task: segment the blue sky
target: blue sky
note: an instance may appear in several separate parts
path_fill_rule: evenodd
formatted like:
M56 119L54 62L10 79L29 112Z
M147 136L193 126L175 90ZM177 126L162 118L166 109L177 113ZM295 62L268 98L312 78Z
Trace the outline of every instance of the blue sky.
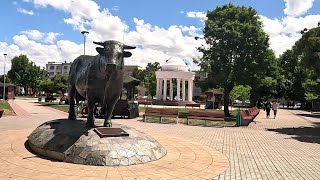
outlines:
M115 39L131 45L136 45L140 47L133 51L133 56L125 63L144 66L149 62L159 61L162 65L170 56L191 63L192 59L201 56L195 49L204 42L194 40L194 36L201 36L206 11L214 9L218 6L231 2L237 5L251 6L256 9L264 25L265 31L269 34L271 47L278 55L293 45L295 41L301 37L299 31L305 27L310 28L315 27L320 20L320 0L200 0L178 0L174 1L164 0L160 1L140 0L136 1L118 0L109 1L103 0L92 1L88 0L28 0L12 1L4 0L0 8L1 15L0 19L2 23L0 30L0 52L8 53L8 60L20 54L27 54L30 60L34 61L37 65L43 66L49 61L63 62L72 60L83 53L83 38L80 32L85 29L90 32L87 38L87 54L96 54L92 41ZM9 60L5 69L11 69ZM0 70L4 66L0 64Z

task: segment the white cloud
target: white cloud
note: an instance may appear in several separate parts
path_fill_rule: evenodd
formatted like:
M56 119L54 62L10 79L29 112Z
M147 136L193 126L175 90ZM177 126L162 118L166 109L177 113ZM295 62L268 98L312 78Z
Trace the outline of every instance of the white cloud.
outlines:
M27 35L27 37L33 40L37 40L37 41L41 40L44 36L44 33L41 32L37 30L29 30L27 31L23 31L20 33Z
M193 18L197 18L204 19L206 18L206 13L204 12L187 12L187 17Z
M17 11L24 14L30 15L34 15L34 12L33 11L29 11L25 9L21 8L17 8Z
M42 44L33 40L31 40L25 35L17 35L13 37L13 40L16 46L20 49L15 55L23 54L27 54L28 58L32 61L35 62L38 66L45 67L45 64L50 61L61 62L67 61L68 62L73 61L78 55L83 53L83 47L82 45L78 45L72 42L65 40L61 40L59 41L55 44Z
M310 15L303 17L293 17L287 16L281 19L270 19L264 16L259 15L263 24L263 27L266 33L269 35L270 39L270 44L271 48L275 51L276 55L278 56L284 52L285 50L290 49L301 36L300 31L305 28L309 28L308 29L316 27L318 22L320 21L320 15Z
M47 35L44 40L46 42L52 44L55 42L56 38L56 36L61 35L63 34L59 33L50 32L48 33L47 34Z
M56 38L56 36L61 35L61 33L53 33L55 32L44 33L37 30L29 30L27 31L22 31L21 33L26 35L29 39L34 40L40 42L46 43L53 44Z
M287 3L285 3L286 9L285 7L284 12L286 15L293 16L299 16L304 14L312 7L314 0L283 0Z

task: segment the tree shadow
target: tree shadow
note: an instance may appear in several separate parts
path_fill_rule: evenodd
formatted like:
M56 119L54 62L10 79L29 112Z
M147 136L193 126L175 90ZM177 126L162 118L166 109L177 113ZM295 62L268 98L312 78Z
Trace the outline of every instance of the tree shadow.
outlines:
M308 114L295 114L299 116L310 117L315 118L320 118L320 113L312 113ZM320 120L320 119L319 119L319 120Z
M312 127L300 127L294 128L296 127L290 128L285 128L271 129L267 129L268 131L272 131L283 134L291 135L293 136L292 138L302 142L313 143L315 143L320 144L320 123L312 123L315 125Z

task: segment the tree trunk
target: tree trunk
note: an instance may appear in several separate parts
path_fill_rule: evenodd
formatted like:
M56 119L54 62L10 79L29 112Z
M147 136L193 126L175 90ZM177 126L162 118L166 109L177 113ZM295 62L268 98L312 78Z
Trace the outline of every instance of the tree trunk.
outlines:
M224 111L225 117L230 117L229 107L228 109L229 106L230 96L230 91L227 91L225 88L224 95Z

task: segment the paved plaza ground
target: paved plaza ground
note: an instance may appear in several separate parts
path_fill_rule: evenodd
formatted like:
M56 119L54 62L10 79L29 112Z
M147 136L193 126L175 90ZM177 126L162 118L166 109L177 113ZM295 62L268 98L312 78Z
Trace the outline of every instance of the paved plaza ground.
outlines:
M24 145L28 135L39 125L47 121L67 117L66 113L40 105L33 100L19 99L9 102L18 116L9 116L0 118L0 136L1 140L0 151L0 179L291 179L305 179L312 180L320 179L320 116L306 111L279 109L277 119L266 119L263 110L248 127L217 127L189 126L182 124L171 124L149 123L142 122L141 118L133 119L116 119L112 122L135 128L150 135L160 142L167 149L167 155L160 160L140 165L116 167L107 167L87 166L58 162L41 158L27 151Z

